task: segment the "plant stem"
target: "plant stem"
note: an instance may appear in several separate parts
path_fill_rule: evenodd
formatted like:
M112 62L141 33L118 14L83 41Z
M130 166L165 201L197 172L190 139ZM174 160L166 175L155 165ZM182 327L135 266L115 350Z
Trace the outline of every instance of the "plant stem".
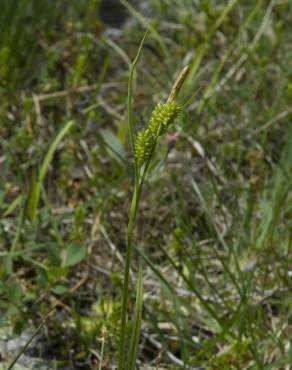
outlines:
M133 233L138 205L143 181L140 180L139 170L135 162L134 166L135 174L134 194L132 198L126 237L126 257L124 273L124 279L122 297L122 306L121 319L120 334L119 345L118 366L118 370L124 370L124 358L125 342L127 318L127 311L129 291L129 283L130 269L132 250L132 245ZM128 87L127 109L128 113L128 122L130 141L133 154L134 152L134 134L133 123L132 100L132 96L133 84L135 68L138 62L143 44L147 36L148 32L147 30L142 40L135 58L131 66L130 71Z
M151 161L152 155L156 147L157 137L153 144L150 157L145 165L144 170L142 174L137 170L137 178L131 203L126 239L126 257L124 273L124 279L122 297L121 327L120 330L119 356L118 363L118 370L123 370L124 359L125 341L126 332L127 316L127 311L129 291L130 266L133 247L132 241L133 239L133 233L136 219L137 211L144 182L149 165Z
M140 187L138 183L135 183L135 188L131 204L130 211L129 220L127 229L126 242L126 256L124 274L124 279L122 297L122 307L121 320L120 337L119 350L118 369L123 370L124 359L125 341L126 332L127 316L127 311L129 291L129 285L130 269L132 250L132 244L133 234L136 217L137 211L140 195Z

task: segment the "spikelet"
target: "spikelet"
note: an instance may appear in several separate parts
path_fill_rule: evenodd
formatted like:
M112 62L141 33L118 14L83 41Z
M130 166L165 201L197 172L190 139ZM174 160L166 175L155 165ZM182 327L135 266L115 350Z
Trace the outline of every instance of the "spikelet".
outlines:
M163 104L162 103L158 103L151 115L149 123L149 128L154 137L157 137L165 133L169 126L171 125L181 112L181 107L174 101L170 101Z
M135 142L134 153L137 165L141 167L142 166L144 165L149 158L150 157L153 143L153 138L151 133L149 129L143 129L142 131L138 132L137 133Z

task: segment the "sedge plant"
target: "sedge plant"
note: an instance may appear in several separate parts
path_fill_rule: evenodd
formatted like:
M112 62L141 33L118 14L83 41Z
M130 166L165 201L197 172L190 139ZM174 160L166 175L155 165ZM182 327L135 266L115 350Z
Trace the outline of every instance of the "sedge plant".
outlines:
M146 33L141 43L136 56L131 66L128 85L128 124L131 147L134 158L134 189L129 214L129 218L126 237L126 250L124 276L122 295L122 301L118 363L118 370L135 370L142 315L142 289L143 285L142 264L140 260L137 288L135 314L131 338L129 345L129 352L125 355L126 344L127 340L126 338L128 319L127 311L129 298L129 284L130 272L133 248L133 233L136 221L137 211L139 205L141 194L153 155L155 151L159 137L165 134L169 127L182 112L183 106L179 105L175 100L188 73L188 66L184 67L180 73L173 86L166 102L157 104L151 115L147 126L140 131L134 132L132 105L132 95L134 75L136 66L139 60L143 44L148 33Z

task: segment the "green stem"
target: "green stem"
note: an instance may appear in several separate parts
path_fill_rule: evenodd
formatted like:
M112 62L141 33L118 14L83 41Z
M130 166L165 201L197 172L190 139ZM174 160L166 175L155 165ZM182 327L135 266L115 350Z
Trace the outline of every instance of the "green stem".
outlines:
M132 242L133 238L133 234L136 218L137 211L144 182L152 157L154 151L156 147L157 142L157 138L155 138L152 148L150 157L145 165L143 172L137 171L137 179L135 182L135 187L130 209L129 221L128 223L126 239L126 257L124 275L124 280L122 298L122 304L121 321L120 334L119 353L118 366L118 370L123 370L125 346L126 327L127 321L127 311L129 291L129 284L130 270L131 258L133 247Z
M130 269L132 250L133 248L132 243L134 227L135 224L138 205L141 191L140 187L138 183L136 183L130 209L129 223L128 223L126 239L126 256L124 274L124 279L122 297L122 307L121 318L120 337L119 350L118 369L123 370L124 359L125 343L126 332L127 316L127 311L129 291L129 285Z

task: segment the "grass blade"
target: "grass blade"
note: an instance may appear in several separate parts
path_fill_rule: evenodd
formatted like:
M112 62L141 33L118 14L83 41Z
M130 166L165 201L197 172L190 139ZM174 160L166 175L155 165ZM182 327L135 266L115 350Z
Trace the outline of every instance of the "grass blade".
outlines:
M138 350L139 340L140 336L142 319L143 299L143 267L140 259L139 268L137 286L136 300L135 309L135 314L132 331L130 343L130 348L128 358L128 363L127 370L134 370L136 366L136 362Z
M70 120L72 121L68 121L58 134L51 145L44 159L39 172L38 178L33 181L31 190L28 202L28 213L31 220L35 218L38 206L42 185L50 164L58 145L74 124L74 121Z

